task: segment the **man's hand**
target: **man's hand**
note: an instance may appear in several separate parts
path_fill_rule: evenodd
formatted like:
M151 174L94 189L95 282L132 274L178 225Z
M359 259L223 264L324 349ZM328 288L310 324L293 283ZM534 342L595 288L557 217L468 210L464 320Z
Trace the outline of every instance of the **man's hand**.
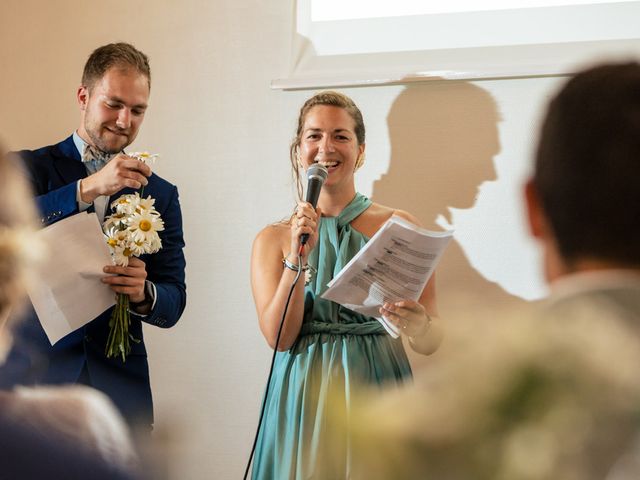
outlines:
M152 172L150 167L139 160L121 153L112 159L99 171L81 180L80 185L80 195L83 202L87 203L91 203L100 195L110 196L127 187L138 189L149 184L147 179Z
M131 302L138 303L145 299L145 282L147 275L145 262L135 257L129 257L129 266L125 267L109 265L104 267L103 272L110 274L115 274L115 276L111 275L102 278L102 282L108 284L114 292L119 293L128 294Z

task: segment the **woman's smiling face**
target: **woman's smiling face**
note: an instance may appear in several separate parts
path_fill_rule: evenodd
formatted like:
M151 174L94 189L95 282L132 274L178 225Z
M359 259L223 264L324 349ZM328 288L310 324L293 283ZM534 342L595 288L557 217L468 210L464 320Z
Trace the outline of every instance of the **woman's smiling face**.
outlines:
M329 173L324 187L341 184L347 181L352 181L358 157L364 152L365 144L359 145L355 133L355 122L346 110L340 107L325 105L318 105L311 108L306 115L300 141L300 160L305 170L312 164L316 162L320 163L326 167Z

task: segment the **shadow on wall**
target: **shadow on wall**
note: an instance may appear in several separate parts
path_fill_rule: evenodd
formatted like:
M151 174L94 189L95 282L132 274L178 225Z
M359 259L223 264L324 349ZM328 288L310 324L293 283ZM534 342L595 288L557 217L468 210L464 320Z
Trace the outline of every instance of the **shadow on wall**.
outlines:
M428 229L441 230L435 220L441 215L451 224L450 208L465 209L472 208L479 193L479 187L484 182L497 180L493 159L500 151L497 123L500 119L495 102L489 93L473 84L464 82L436 82L406 87L394 101L387 118L391 148L389 171L373 184L373 201L409 211ZM463 314L465 319L473 319L473 312L481 309L488 311L516 306L524 301L508 293L496 283L489 281L478 271L472 267L459 243L454 239L439 264L436 276L439 314L446 321L454 320ZM488 244L485 248L500 248ZM478 232L479 242L483 232Z

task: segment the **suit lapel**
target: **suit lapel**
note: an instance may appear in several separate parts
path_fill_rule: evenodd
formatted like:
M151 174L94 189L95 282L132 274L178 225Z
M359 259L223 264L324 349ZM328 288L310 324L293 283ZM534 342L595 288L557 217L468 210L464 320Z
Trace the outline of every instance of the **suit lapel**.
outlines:
M73 136L69 136L68 138L53 147L52 154L54 161L54 167L62 179L64 184L72 183L87 176L86 168L81 161L80 153L78 151L73 140Z

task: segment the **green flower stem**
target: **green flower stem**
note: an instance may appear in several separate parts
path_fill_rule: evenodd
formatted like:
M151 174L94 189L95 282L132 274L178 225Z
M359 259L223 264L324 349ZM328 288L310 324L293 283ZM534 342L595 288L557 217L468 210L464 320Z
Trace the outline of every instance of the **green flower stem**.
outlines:
M129 331L131 323L131 316L129 308L129 296L125 294L118 294L115 308L114 308L108 325L110 330L105 348L105 353L108 359L120 356L124 364L131 351L131 341L139 343L139 340L130 335ZM144 191L144 185L139 190L138 194L142 198ZM123 229L127 229L123 224Z
M107 358L112 358L118 356L122 358L123 364L126 360L126 356L131 352L131 347L129 329L131 321L129 307L129 296L125 294L118 294L116 305L112 313L109 323L110 332L107 340L107 344L105 352Z

